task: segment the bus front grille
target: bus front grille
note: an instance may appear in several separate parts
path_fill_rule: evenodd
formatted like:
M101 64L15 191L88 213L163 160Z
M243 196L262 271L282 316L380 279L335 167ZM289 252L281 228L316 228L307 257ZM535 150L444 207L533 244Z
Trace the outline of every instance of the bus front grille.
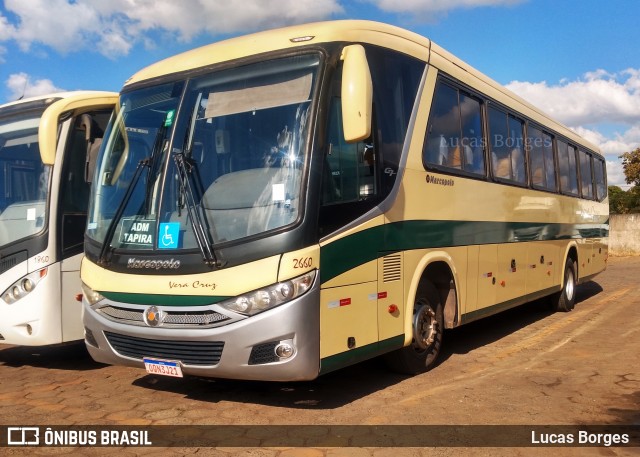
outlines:
M202 328L215 327L220 323L229 319L229 317L212 310L196 311L169 311L163 310L162 315L162 327L173 328ZM108 305L100 308L97 311L106 318L115 322L125 323L133 325L146 326L144 319L144 311L139 309L130 309Z
M163 340L148 339L112 333L110 332L104 332L109 343L116 352L123 356L141 360L145 357L150 357L162 359L179 361L186 365L208 366L215 365L219 363L224 345L224 342L209 341L185 341Z

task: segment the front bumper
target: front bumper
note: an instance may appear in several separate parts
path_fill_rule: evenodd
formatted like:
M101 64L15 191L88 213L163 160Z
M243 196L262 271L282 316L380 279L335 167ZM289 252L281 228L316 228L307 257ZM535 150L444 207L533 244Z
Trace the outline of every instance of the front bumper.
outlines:
M83 321L85 328L85 341L89 354L98 362L144 368L143 357L148 356L179 361L184 374L198 376L250 380L285 381L309 380L318 377L320 364L319 331L319 283L318 279L306 294L292 301L254 316L211 328L167 328L142 326L116 322L106 318L93 308L108 305L127 309L127 304L104 299L92 307L84 299L83 304ZM295 347L294 355L284 360L268 353L280 342L287 342ZM157 303L159 309L175 311L176 308Z

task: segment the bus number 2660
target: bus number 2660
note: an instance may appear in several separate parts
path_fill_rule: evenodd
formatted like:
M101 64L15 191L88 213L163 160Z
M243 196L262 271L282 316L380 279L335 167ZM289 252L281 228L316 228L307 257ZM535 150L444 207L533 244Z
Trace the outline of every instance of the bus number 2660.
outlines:
M310 268L313 264L313 262L312 257L306 257L302 258L294 258L293 261L293 268L298 269L306 268Z

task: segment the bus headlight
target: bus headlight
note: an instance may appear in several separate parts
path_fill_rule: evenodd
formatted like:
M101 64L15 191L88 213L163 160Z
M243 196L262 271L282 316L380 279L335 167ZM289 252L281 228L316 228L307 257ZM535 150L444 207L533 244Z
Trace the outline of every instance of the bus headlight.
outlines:
M88 286L83 282L82 284L82 288L83 294L90 306L92 306L96 303L104 298L100 293L95 291Z
M27 275L15 282L2 293L2 299L5 303L10 304L14 303L33 291L40 280L44 278L47 274L47 268L44 268Z
M293 279L279 283L245 294L239 296L233 299L220 302L219 305L231 311L247 315L253 315L271 308L281 305L298 297L307 292L311 288L317 271L313 270Z

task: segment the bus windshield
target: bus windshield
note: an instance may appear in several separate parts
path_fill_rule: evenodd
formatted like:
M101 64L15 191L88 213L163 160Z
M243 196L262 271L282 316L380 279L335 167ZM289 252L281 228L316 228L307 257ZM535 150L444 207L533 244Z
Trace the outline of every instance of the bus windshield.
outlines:
M38 141L38 129L41 112L37 113L31 111L27 114L17 114L11 117L0 119L0 170L2 178L0 189L0 247L40 232L46 227L47 205L51 166L42 164Z
M147 250L164 249L194 249L260 235L295 222L299 217L303 167L306 160L306 139L311 100L320 60L317 53L260 62L209 73L190 79L135 90L121 94L119 113L113 118L105 135L106 144L98 161L87 234L90 238L115 248Z

